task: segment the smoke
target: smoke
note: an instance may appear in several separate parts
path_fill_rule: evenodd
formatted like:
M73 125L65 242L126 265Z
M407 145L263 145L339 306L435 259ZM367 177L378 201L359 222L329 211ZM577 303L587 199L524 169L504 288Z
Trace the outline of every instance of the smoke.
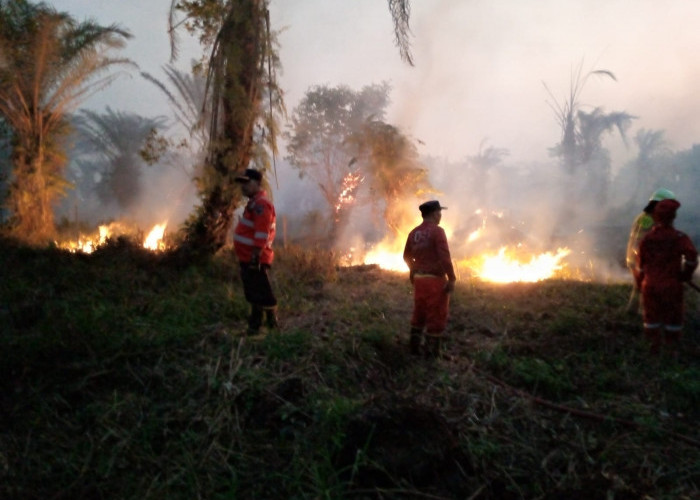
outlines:
M700 179L700 152L694 145L700 135L700 104L694 84L700 75L700 66L693 51L700 35L693 24L700 13L700 5L693 2L640 0L631 7L624 1L590 2L539 0L535 2L474 0L469 2L412 2L411 41L415 66L404 65L394 45L391 20L385 2L370 0L311 0L303 2L271 2L272 27L279 30L280 56L284 70L278 83L285 91L287 109L292 110L311 85L347 85L355 89L387 80L393 89L386 120L414 139L436 192L401 201L409 220L419 224L418 203L434 197L450 208L443 214L443 225L450 228L450 242L456 254L492 250L503 244L522 244L536 251L551 251L563 245L573 249L567 261L606 276L627 276L622 263L629 226L653 190L663 186L675 191L682 204L676 224L698 242L700 203L692 189ZM582 63L584 71L603 69L613 73L617 79L590 79L579 101L582 111L625 112L638 117L627 132L627 144L616 132L603 134L601 155L596 165L610 169L598 186L585 169L572 176L565 173L558 159L550 156L550 149L563 139L543 82L559 101L566 99L574 69ZM278 234L288 240L322 241L328 230L326 207L315 183L300 178L284 160L283 143L275 181L270 183L280 222ZM162 215L173 209L183 219L194 199L193 189L180 200L179 193L192 183L173 168L147 171L162 180L149 179L143 206L130 216L146 213ZM375 244L391 232L370 205L364 204L350 213L339 243L346 248L364 248ZM157 36L150 23L139 33L129 22L129 8L137 20L142 2L120 1L116 18L105 4L88 14L106 24L116 21L134 30L137 45ZM654 154L646 165L633 139L640 130L664 131L667 152ZM499 164L480 172L469 159L479 154L485 144L509 152ZM116 109L118 100L132 107L134 92L114 83L117 99L103 95ZM158 60L136 61L149 70L166 62L163 42ZM80 212L103 218L102 207L93 202ZM165 104L157 111L152 108L160 98L150 88L149 113L164 114ZM466 243L467 236L480 227L490 237ZM62 0L65 10L87 9L82 1ZM142 58L155 52L143 44L135 53Z

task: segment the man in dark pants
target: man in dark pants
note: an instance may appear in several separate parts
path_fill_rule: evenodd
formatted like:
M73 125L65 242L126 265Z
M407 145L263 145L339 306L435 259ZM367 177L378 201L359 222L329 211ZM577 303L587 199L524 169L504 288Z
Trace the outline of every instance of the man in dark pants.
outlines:
M403 254L403 258L410 270L410 279L414 289L414 306L411 320L410 347L411 354L419 354L422 337L425 329L426 341L426 354L430 357L438 357L443 333L446 327L449 304L449 295L453 292L456 280L445 232L439 225L441 218L441 211L445 208L436 200L423 203L419 207L424 222L409 233Z
M234 248L241 267L241 277L246 299L251 305L251 313L248 319L247 335L254 335L258 333L265 314L266 326L271 329L277 327L276 305L277 301L270 283L268 273L274 257L272 246L275 235L276 215L274 206L262 188L262 173L254 169L246 169L243 175L236 177L236 182L240 183L244 194L249 200L234 232Z

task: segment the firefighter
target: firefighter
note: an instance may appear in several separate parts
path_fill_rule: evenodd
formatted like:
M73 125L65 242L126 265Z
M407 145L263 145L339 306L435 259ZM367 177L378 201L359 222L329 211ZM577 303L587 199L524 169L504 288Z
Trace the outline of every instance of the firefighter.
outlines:
M637 263L637 257L639 245L644 236L650 231L654 223L652 215L655 205L660 201L666 199L675 199L674 193L666 188L658 188L651 196L647 204L634 220L631 228L627 245L626 256L626 265L633 277ZM633 285L627 307L628 311L635 310L642 311L642 306L639 300L639 291L636 285L636 281L633 280Z
M453 292L456 280L445 231L439 226L442 210L446 209L436 199L424 203L418 206L424 221L409 233L403 254L403 258L410 270L410 279L414 289L414 300L409 345L411 354L420 354L422 339L425 331L425 345L426 353L430 358L439 356L441 339L446 326L449 303L449 295Z
M273 203L266 197L266 193L261 186L263 173L254 169L246 169L243 175L237 176L235 180L240 183L243 193L249 199L234 232L234 248L240 264L241 276L246 300L251 304L251 311L248 321L247 335L254 335L258 333L265 315L266 326L270 329L277 328L278 322L276 313L277 301L272 289L268 274L274 257L272 246L275 236L276 214Z
M698 253L689 237L684 233L675 229L673 223L680 203L672 199L658 201L653 212L654 225L640 243L635 272L635 281L642 294L644 334L651 344L650 351L655 355L659 353L662 343L671 348L673 355L677 357L677 344L680 338L683 324L683 282L689 282L698 264Z

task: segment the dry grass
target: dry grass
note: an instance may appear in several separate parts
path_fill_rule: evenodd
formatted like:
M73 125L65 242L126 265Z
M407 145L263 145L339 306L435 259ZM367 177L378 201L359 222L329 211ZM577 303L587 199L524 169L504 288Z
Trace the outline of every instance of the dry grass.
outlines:
M3 275L0 290L1 343L0 498L547 498L697 498L700 481L700 439L696 425L700 400L697 296L689 294L688 327L680 360L650 360L640 337L640 318L624 312L628 286L556 281L532 285L491 286L475 282L460 282L452 301L450 325L443 359L436 362L408 356L405 342L412 298L406 277L372 267L336 268L332 254L293 248L280 252L273 273L281 304L282 331L255 338L241 338L247 310L231 255L225 251L209 262L189 266L121 243L89 257L25 249L5 243L0 247Z

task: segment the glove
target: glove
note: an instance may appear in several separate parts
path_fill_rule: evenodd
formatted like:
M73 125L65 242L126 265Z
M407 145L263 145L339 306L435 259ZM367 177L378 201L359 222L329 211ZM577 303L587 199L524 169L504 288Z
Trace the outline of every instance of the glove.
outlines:
M410 283L413 284L414 282L415 271L414 270L410 270L409 277Z
M444 290L447 294L449 294L453 292L455 287L455 281L452 281L450 280L445 283Z

